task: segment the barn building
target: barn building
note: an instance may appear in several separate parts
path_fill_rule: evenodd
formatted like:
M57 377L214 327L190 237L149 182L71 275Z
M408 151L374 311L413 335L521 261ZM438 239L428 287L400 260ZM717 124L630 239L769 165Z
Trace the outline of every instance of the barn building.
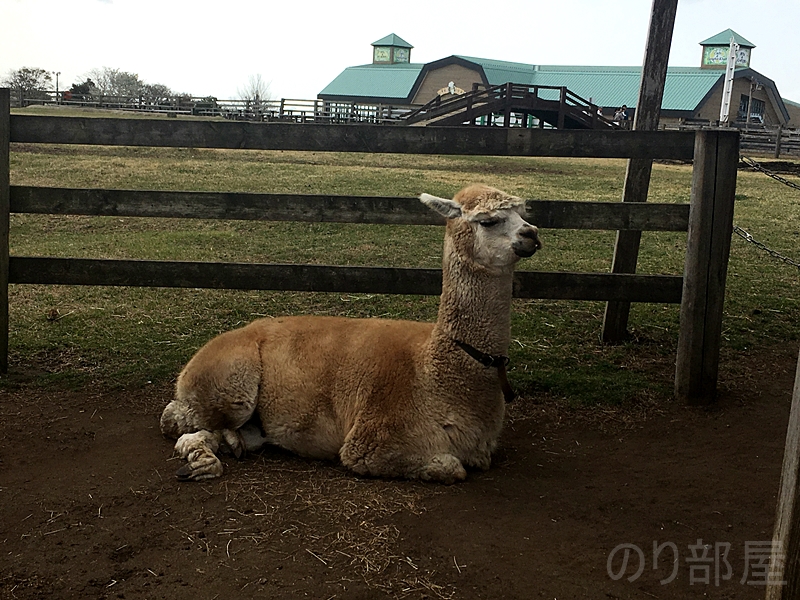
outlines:
M412 45L393 33L372 43L372 63L347 68L318 94L318 98L334 106L354 103L405 106L420 106L435 100L510 83L525 86L565 87L573 94L601 108L603 115L610 118L618 106L627 105L632 115L637 101L642 67L536 65L457 55L423 64L411 62ZM800 127L800 105L782 99L774 81L749 66L755 44L729 29L701 42L700 63L698 67L669 67L662 106L662 123L716 123L719 119L725 73L731 38L738 44L729 122L744 125L749 111L751 123L789 127Z

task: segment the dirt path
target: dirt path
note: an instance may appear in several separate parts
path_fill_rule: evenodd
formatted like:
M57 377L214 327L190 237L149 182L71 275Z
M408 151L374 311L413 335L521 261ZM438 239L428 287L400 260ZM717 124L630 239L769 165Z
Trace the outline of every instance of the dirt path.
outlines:
M755 358L747 372L758 374L723 392L719 405L711 411L672 406L628 428L569 412L546 410L523 399L513 408L494 467L488 473L472 473L465 483L449 487L408 482L357 479L334 465L306 461L272 450L239 462L227 458L225 477L207 484L187 484L176 481L170 443L159 435L157 418L170 390L122 391L110 396L60 391L52 395L24 390L0 393L0 420L4 433L0 446L0 596L7 598L304 598L643 598L763 598L763 576L754 542L770 541L795 364L790 351ZM633 545L625 574L615 582L608 574L608 558L619 544L636 545L645 557L645 568L637 579L638 558ZM615 574L623 567L623 549L618 549L610 565ZM662 546L657 568L653 569L653 542ZM676 550L678 559L675 579L663 586L660 581L672 577Z

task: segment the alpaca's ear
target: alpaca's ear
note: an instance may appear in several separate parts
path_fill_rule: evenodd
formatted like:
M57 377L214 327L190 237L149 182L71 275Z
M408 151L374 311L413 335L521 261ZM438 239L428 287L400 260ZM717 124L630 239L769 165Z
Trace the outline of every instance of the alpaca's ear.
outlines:
M462 209L460 204L452 200L438 197L423 193L419 198L423 203L446 218L448 219L457 218L462 216Z

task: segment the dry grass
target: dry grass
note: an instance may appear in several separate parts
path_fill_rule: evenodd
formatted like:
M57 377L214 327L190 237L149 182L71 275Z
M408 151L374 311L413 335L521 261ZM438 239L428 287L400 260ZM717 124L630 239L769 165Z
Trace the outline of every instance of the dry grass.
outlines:
M183 532L190 541L213 557L234 565L238 554L260 552L283 561L297 561L299 553L306 554L326 567L331 584L358 581L398 598L424 593L439 598L452 598L455 590L436 584L435 572L428 572L410 557L397 553L399 533L391 518L400 513L407 515L423 515L425 500L443 491L441 487L412 482L395 482L358 478L340 468L333 468L330 464L286 458L280 451L270 450L259 455L255 462L240 468L231 464L224 480L201 486L209 496L223 497L227 510L226 518L211 530L201 507L197 516L198 530Z

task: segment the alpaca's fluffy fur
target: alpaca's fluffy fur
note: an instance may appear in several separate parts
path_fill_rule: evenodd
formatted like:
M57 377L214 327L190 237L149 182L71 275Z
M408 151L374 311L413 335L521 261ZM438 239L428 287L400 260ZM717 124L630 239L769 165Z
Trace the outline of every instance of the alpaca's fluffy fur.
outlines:
M487 186L469 186L450 200L423 194L419 199L447 218L443 264L443 287L437 323L320 317L266 318L216 337L199 350L179 375L175 399L163 410L160 428L165 435L178 439L175 450L188 461L178 472L179 478L196 480L219 476L223 467L216 454L222 442L237 454L269 442L307 457L335 459L359 474L452 482L466 478L465 466L487 469L502 426L504 406L496 368L484 366L455 344L457 339L491 355L506 355L510 339L510 312L513 267L520 257L531 256L540 246L536 229L522 218L524 202Z

